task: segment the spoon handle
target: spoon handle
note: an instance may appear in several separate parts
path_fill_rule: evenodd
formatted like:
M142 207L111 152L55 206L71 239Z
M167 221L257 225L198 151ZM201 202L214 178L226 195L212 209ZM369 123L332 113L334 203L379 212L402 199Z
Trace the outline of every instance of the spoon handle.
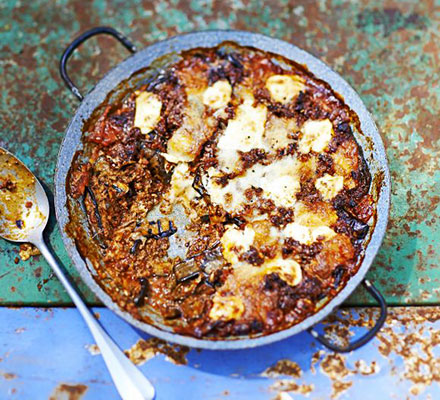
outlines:
M32 242L38 248L49 264L65 288L74 303L83 317L89 328L99 348L118 391L123 400L152 400L155 396L155 391L153 386L143 374L138 370L118 347L97 321L73 287L53 256L42 238Z

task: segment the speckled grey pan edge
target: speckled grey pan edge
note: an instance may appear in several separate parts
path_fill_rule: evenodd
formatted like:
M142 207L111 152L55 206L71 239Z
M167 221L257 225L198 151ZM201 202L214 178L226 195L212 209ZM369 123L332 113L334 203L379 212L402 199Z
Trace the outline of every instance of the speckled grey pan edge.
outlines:
M127 59L106 74L104 78L85 96L68 127L59 154L55 177L55 199L56 215L64 243L70 257L85 283L108 308L140 330L165 340L192 347L211 349L233 349L250 348L268 344L287 338L311 327L329 314L349 296L364 278L380 247L386 230L390 204L390 178L385 151L382 140L372 117L355 91L336 73L325 64L308 53L286 42L259 34L241 31L205 31L180 35L154 44L140 51ZM159 329L135 319L128 313L120 309L92 278L72 239L66 233L65 227L68 221L68 214L66 206L66 177L74 155L81 145L81 135L83 123L104 100L107 94L121 82L140 69L146 67L156 58L174 51L178 52L197 47L212 47L224 41L233 41L244 46L250 46L281 55L306 66L317 77L329 83L334 90L344 97L346 103L358 114L363 134L371 139L373 143L372 149L365 145L365 140L357 137L363 150L372 175L383 174L383 182L379 195L377 207L377 221L362 263L357 273L349 281L340 293L318 312L300 323L288 329L262 337L233 340L202 340Z

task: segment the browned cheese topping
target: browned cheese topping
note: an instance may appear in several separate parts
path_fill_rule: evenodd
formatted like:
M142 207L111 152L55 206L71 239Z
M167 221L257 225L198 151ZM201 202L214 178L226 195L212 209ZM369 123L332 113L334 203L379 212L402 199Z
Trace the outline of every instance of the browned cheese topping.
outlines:
M81 241L81 226L73 224L70 229L83 255L93 260L103 287L118 304L139 319L151 323L147 313L152 311L162 316L165 323L181 334L209 338L271 333L294 325L313 314L333 297L357 271L368 236L374 224L374 203L369 191L371 178L360 148L353 137L353 130L361 132L357 116L327 84L315 78L305 68L278 56L228 43L212 49L197 49L182 53L176 61L114 103L109 103L98 109L86 125L83 149L77 156L71 169L68 188L74 202L81 202L86 211L90 229L99 248L99 257Z

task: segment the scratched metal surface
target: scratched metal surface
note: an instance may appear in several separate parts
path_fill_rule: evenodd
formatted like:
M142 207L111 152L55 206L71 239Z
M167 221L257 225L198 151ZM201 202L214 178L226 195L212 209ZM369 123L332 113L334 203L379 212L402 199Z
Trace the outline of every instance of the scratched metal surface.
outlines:
M385 242L368 276L377 284L391 304L433 304L439 302L438 273L439 250L440 182L438 109L440 105L440 41L438 35L440 24L440 1L375 0L366 2L356 2L345 0L312 0L299 2L251 0L209 1L101 1L85 2L77 0L19 2L10 0L0 0L0 144L19 155L51 189L57 152L66 126L77 106L77 101L65 88L58 76L58 59L63 49L74 36L92 26L104 24L112 26L126 34L140 47L178 33L195 30L231 28L256 31L292 42L324 60L345 78L359 93L374 117L384 138L390 163L393 183L391 220ZM1 241L0 246L0 303L21 305L69 304L69 300L58 282L51 275L47 265L39 256L25 262L18 259L18 247ZM74 57L70 65L71 74L78 86L87 90L105 71L127 56L125 50L110 38L91 39ZM53 220L50 225L50 242L61 260L78 280L69 262ZM360 289L350 300L350 304L371 304L371 300ZM80 286L89 302L96 304L93 295Z
M440 399L440 310L436 307L412 307L392 310L384 328L372 342L358 351L344 355L335 354L323 349L305 332L282 342L251 350L229 351L198 351L167 344L154 345L149 337L141 336L107 309L97 307L101 322L122 349L130 350L131 357L157 389L157 400L192 399L215 400L227 399L242 400L287 400L298 399L321 400L395 400ZM97 352L89 332L75 309L2 308L0 314L0 361L0 399L109 400L118 398L102 359ZM370 320L375 311L371 309L349 310L338 318L348 318L347 324L360 325L359 320ZM332 330L326 325L328 331L347 337L346 325L338 324L339 328Z

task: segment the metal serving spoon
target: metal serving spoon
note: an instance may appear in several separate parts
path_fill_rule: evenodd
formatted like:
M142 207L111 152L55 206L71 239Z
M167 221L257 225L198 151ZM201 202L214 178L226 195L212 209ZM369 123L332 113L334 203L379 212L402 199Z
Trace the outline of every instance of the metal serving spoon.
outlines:
M86 322L100 350L109 371L120 395L125 400L150 400L154 398L155 394L154 388L148 380L129 360L113 341L96 320L73 287L44 242L43 233L47 223L50 211L48 199L44 190L40 183L28 168L12 154L0 147L0 237L15 242L30 242L38 248L49 264L63 285Z

